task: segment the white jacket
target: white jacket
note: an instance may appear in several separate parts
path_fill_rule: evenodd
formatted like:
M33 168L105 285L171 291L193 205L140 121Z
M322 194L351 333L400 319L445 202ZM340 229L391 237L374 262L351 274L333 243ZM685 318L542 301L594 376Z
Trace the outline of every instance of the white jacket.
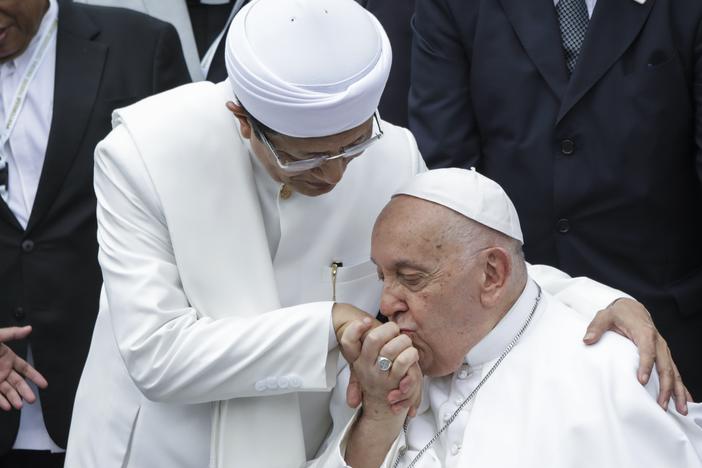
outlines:
M412 136L407 130L384 123L385 136L350 164L343 179L332 192L318 197L293 196L280 204L281 239L273 260L266 239L249 156L238 132L237 122L223 105L233 97L227 84L201 82L171 90L116 112L113 131L96 149L95 187L98 201L99 258L104 274L104 289L89 355L77 393L65 467L70 468L114 468L205 467L208 463L219 468L294 467L313 457L331 427L330 413L349 411L340 404L329 406L330 391L342 366L335 351L329 352L332 287L331 262L343 261L336 280L337 301L355 304L373 315L378 310L381 286L369 257L372 222L398 186L425 167ZM530 272L548 290L593 311L622 295L604 287L582 289L583 279L572 280L556 270L544 267Z

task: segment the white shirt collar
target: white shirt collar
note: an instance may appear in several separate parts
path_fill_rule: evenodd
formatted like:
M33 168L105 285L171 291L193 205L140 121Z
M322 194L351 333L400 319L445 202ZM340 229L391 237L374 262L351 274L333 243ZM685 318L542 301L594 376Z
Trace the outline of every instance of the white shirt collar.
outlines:
M491 331L476 345L470 350L465 359L468 364L472 367L480 366L499 357L516 335L524 324L532 310L538 293L538 289L536 283L530 278L528 278L525 288L515 303L505 315Z

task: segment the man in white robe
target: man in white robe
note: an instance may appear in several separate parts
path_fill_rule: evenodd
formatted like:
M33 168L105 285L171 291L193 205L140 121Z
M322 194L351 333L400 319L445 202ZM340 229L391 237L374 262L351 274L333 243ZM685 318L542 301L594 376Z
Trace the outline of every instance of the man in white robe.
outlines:
M375 113L390 68L391 54L388 39L376 19L351 0L257 0L247 5L234 19L227 39L228 82L191 84L153 97L114 113L114 130L96 149L95 187L98 200L98 234L104 287L91 348L77 393L66 459L66 468L241 467L296 467L314 456L331 427L330 392L345 362L338 357L336 336L351 319L378 311L381 286L368 256L372 222L397 186L425 168L410 132L380 120ZM668 384L662 392L670 396L675 368L661 339L644 337L651 321L628 298L606 307L624 294L586 280L572 280L555 269L539 269L543 283L590 313L608 307L600 326L619 308L618 320L642 343L644 373L655 357L667 367ZM684 406L684 386L674 390ZM332 411L343 412L344 402Z
M500 468L573 467L650 468L669 467L702 467L702 404L692 404L687 417L671 410L663 412L656 402L655 378L642 387L636 379L637 351L630 341L610 332L595 346L587 347L577 341L587 328L587 319L544 290L526 267L521 250L523 238L514 206L499 185L472 170L443 169L422 173L400 188L378 218L373 232L372 256L384 285L380 311L392 321L369 332L362 342L360 337L368 327L362 323L348 327L340 343L355 352L349 355L364 391L363 406L315 466L334 467ZM414 417L405 421L408 411L397 405L420 387L387 396L405 374L417 371L417 362L425 376L423 400Z

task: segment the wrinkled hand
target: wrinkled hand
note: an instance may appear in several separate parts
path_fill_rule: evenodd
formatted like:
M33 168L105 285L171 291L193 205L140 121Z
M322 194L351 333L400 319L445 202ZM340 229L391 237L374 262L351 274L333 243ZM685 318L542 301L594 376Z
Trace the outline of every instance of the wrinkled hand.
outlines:
M658 403L663 409L667 409L670 396L674 398L677 411L682 414L687 414L687 401L692 401L692 397L683 383L679 372L673 360L666 342L657 330L648 311L641 303L627 298L620 298L604 309L598 312L588 328L584 340L586 344L595 344L607 330L611 330L621 334L635 343L638 348L640 359L638 373L638 379L642 385L647 383L655 363L660 382Z
M347 392L347 402L350 407L357 407L363 399L366 412L372 407L374 411L382 411L377 408L386 408L396 415L409 410L409 416L414 416L421 399L422 375L418 365L418 354L407 335L401 335L396 324L392 323L376 326L368 318L349 324L341 339L340 343L351 365L351 374ZM376 365L378 356L384 356L394 361L390 372L380 372Z
M15 354L4 342L23 339L31 333L31 326L20 327L0 328L0 407L7 412L13 408L19 409L23 406L22 399L32 404L36 398L24 378L25 377L33 382L40 388L46 388L47 383L43 376L26 362Z

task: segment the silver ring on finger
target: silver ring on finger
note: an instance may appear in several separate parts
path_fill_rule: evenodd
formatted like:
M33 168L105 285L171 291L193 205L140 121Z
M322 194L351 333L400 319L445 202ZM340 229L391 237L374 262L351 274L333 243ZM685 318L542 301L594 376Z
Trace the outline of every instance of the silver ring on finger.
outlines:
M382 356L379 356L376 361L376 365L381 372L389 372L394 362L390 359Z

